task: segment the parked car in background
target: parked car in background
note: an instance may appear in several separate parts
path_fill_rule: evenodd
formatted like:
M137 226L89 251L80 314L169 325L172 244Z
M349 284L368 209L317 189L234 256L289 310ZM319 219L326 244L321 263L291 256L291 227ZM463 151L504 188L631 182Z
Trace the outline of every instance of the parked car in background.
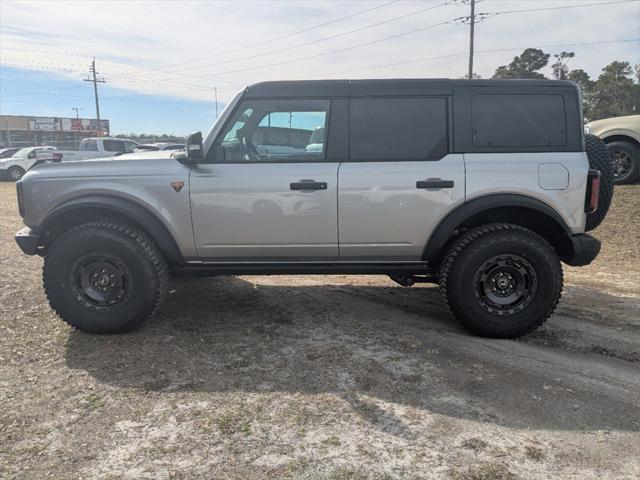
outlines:
M88 138L82 140L77 151L71 150L62 150L64 161L76 161L97 158L110 157L133 152L138 145L136 141L128 139L104 137Z
M16 148L6 148L0 149L0 159L4 158L8 158L12 156L20 150L19 146Z
M640 115L617 117L594 121L589 123L585 127L585 132L598 136L605 142L613 155L614 167L614 182L617 184L626 184L635 182L640 176Z
M183 144L161 143L153 143L151 144L142 144L137 146L134 151L162 151L183 150L186 146Z
M24 174L32 167L36 164L47 161L59 162L63 156L62 152L57 151L56 147L50 146L38 146L19 149L14 155L8 158L4 158L0 159L0 178L7 178L13 181L17 181L21 179Z

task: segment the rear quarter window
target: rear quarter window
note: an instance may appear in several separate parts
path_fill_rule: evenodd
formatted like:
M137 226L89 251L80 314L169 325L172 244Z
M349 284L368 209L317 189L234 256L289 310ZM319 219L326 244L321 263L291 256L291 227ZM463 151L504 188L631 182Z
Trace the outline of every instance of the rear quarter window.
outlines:
M562 95L535 94L481 94L472 96L472 131L473 145L479 147L558 147L567 145L565 109L564 101Z

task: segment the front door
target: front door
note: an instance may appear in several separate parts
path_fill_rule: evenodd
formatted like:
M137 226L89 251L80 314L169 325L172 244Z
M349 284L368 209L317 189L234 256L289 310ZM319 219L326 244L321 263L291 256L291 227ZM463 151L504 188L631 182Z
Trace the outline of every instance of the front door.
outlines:
M330 100L293 99L289 100L245 100L238 107L221 132L206 160L192 169L190 181L192 216L196 246L200 258L206 261L218 262L259 261L269 262L330 260L338 258L337 205L337 172L339 163L327 159L327 146L324 135L329 123Z

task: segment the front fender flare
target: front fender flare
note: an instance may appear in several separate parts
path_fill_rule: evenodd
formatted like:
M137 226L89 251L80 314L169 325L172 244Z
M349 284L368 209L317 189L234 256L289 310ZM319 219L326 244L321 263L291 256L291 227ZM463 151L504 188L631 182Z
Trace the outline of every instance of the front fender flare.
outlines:
M70 200L56 207L48 213L43 223L33 230L39 233L46 232L56 221L72 212L78 212L92 210L107 211L132 220L145 230L155 241L168 260L175 262L183 262L183 257L173 237L167 228L154 213L144 207L125 199L108 196L87 196Z

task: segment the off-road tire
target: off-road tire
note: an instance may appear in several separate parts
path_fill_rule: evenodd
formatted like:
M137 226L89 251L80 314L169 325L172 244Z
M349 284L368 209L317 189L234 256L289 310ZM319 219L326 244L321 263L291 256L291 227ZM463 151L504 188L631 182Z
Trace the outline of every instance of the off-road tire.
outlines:
M635 182L640 176L640 148L636 145L627 141L615 141L606 144L612 155L613 161L615 162L616 154L623 153L627 155L631 165L627 172L622 176L616 176L614 171L614 184L630 184Z
M539 235L523 227L511 224L488 224L473 229L461 235L450 247L441 263L439 273L439 284L442 297L454 316L469 331L480 336L496 338L514 338L527 334L542 325L553 312L561 296L563 281L562 268L558 257L552 246ZM527 297L528 303L522 303L522 309L513 313L503 314L488 311L482 303L481 288L476 280L483 266L494 258L512 255L519 258L534 271L529 286L533 293Z
M613 158L611 153L606 144L598 137L594 135L588 134L585 137L586 151L591 169L599 170L601 172L600 189L598 207L596 211L587 215L585 231L590 231L598 227L602 222L606 216L612 200L614 189L614 181Z
M121 333L134 330L155 313L167 293L168 277L166 260L154 241L148 234L133 226L110 219L89 222L72 228L57 239L50 247L44 261L43 278L44 289L52 309L68 324L84 332L103 334ZM97 273L106 271L99 269L100 265L107 266L107 271L116 271L116 278L121 280L109 295L117 297L113 304L95 300L102 292L95 289L104 288L95 282L91 268L98 267ZM92 284L87 286L86 276ZM103 259L99 264L94 258Z
M19 181L25 173L24 169L19 166L13 166L8 169L7 174L7 178L12 181Z

